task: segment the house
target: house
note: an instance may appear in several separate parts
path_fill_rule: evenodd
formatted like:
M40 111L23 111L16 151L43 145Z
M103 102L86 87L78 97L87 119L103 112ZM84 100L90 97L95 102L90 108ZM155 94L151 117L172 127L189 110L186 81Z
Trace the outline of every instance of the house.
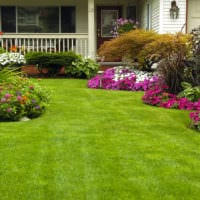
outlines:
M13 47L22 52L33 51L58 51L58 52L70 50L74 51L87 57L95 58L96 54L96 49L106 40L112 39L110 31L112 27L114 20L121 17L126 18L131 18L139 21L140 27L147 30L151 29L161 33L169 32L174 33L180 31L187 33L200 24L200 0L112 0L47 0L37 1L31 0L27 1L19 0L0 0L0 46L9 50Z

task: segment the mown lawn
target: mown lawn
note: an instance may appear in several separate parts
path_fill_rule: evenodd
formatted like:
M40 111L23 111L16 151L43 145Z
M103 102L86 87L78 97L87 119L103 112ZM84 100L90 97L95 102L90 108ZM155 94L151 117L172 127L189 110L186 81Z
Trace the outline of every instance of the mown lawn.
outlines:
M0 200L130 200L139 199L154 200L160 199L173 200L192 200L199 199L200 193L200 134L188 128L189 119L187 111L170 110L144 105L141 100L142 92L109 91L88 89L85 80L62 79L50 80L42 80L42 84L53 90L53 94L51 104L47 111L42 117L26 122L0 123Z

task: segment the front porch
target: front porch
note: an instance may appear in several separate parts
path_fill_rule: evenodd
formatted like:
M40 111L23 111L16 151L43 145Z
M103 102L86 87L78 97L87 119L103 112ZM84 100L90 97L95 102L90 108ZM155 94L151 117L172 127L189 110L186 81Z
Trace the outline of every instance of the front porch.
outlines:
M53 52L73 51L85 57L96 58L96 52L99 44L97 44L99 35L103 34L101 30L97 27L100 21L102 24L102 19L97 19L97 11L98 7L105 7L109 10L115 7L119 7L121 13L114 16L116 18L123 17L127 17L128 9L136 6L138 0L127 0L115 2L111 0L104 1L100 0L83 0L79 1L65 0L58 1L55 5L55 2L51 0L45 0L41 2L25 1L15 0L11 0L8 2L5 0L0 1L0 47L4 48L8 51L16 50L24 53L32 51ZM112 36L105 35L106 39Z
M59 33L55 34L45 33L39 33L35 34L31 33L20 33L12 34L6 33L0 36L0 47L5 49L7 52L12 51L16 51L22 53L31 52L29 51L44 52L58 52L73 51L78 54L80 54L85 57L88 57L88 34L75 33L71 34L67 34Z
M103 41L111 39L112 37L110 30L115 19L122 17L139 21L140 27L147 30L152 29L159 33L170 32L176 32L180 31L185 22L186 0L180 0L180 14L178 19L170 19L169 13L170 1L165 1L165 6L162 6L160 0L153 0L149 1L143 0L126 0L113 2L113 0L79 0L75 1L69 0L59 0L55 5L55 1L51 0L44 0L36 3L32 0L28 1L14 0L7 1L3 0L0 3L0 47L5 48L6 51L17 50L25 53L31 51L54 52L73 51L85 57L96 58L97 49ZM165 18L165 22L163 22L162 18Z

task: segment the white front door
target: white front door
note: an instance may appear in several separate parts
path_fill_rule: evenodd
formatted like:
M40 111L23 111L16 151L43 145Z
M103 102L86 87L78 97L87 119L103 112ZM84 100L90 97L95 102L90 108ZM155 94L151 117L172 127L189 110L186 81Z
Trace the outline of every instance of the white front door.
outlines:
M188 28L187 32L190 33L192 29L196 28L196 27L200 26L200 0L189 0L188 3Z

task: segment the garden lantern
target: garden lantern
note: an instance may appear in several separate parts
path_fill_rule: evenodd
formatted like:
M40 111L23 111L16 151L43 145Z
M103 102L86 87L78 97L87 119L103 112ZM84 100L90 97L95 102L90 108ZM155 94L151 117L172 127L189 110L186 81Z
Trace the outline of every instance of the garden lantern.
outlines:
M179 14L179 7L177 5L176 0L172 0L171 3L170 14L170 18L173 19L177 19Z

